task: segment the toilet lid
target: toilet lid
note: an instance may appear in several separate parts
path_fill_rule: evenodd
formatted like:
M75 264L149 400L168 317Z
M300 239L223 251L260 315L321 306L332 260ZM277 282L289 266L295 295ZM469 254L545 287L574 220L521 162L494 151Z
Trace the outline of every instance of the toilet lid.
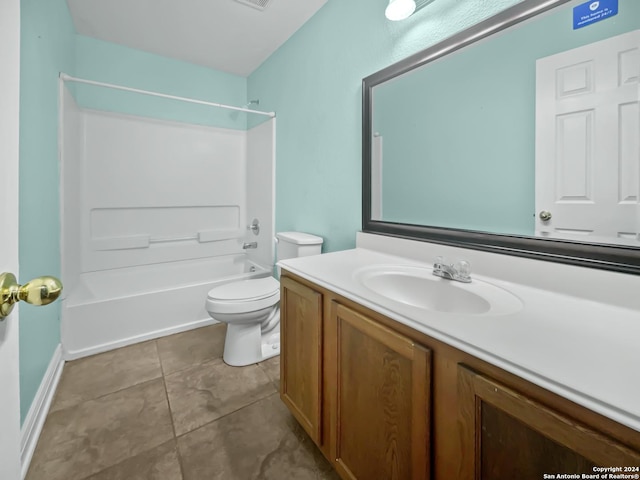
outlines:
M272 277L260 278L228 283L214 288L209 291L208 296L208 300L220 300L224 301L249 302L273 296L279 293L279 282Z

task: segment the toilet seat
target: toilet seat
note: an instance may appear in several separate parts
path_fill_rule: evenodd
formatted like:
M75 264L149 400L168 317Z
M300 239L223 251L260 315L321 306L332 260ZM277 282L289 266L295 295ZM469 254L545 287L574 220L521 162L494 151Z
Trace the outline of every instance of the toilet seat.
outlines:
M277 304L280 298L279 282L272 277L246 280L225 284L211 289L208 293L206 304L207 311L213 314L219 313L224 314L249 312L271 307Z

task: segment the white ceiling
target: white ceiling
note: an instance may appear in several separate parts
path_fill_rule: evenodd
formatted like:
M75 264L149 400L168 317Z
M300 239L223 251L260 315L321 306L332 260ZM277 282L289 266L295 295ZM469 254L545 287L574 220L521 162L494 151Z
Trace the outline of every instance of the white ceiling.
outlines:
M67 0L76 30L80 34L137 49L205 66L243 76L249 75L325 4L327 0L271 0L265 9L261 11L233 0Z

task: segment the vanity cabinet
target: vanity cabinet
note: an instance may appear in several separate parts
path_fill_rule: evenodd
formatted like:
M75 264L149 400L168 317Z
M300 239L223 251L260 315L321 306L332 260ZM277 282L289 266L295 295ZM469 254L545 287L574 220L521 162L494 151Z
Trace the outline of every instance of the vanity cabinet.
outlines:
M406 337L339 303L334 303L330 321L335 323L337 372L336 383L330 386L335 390L335 435L331 452L337 470L343 478L352 480L385 479L428 479L430 470L429 427L430 415L430 351Z
M322 344L322 293L283 276L281 283L281 373L280 383L281 398L301 425L316 444L321 445L321 432Z
M626 427L488 363L295 275L283 270L282 285L282 320L281 397L342 478L351 480L428 479L486 480L562 478L558 474L581 474L579 478L597 478L593 467L628 467L630 475L640 474L635 468L640 467L640 432Z
M640 466L640 454L621 443L574 419L544 405L460 363L458 367L458 384L460 419L460 432L464 449L468 454L462 457L460 480L484 479L501 480L551 478L544 475L569 474L597 474L594 468L610 466L627 467ZM631 474L639 472L631 470Z

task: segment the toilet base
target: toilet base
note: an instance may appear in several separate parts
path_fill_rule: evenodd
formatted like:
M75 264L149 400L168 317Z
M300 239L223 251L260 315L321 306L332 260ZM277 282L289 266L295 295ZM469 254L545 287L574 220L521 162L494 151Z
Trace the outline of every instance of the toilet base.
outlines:
M279 326L268 332L263 335L261 325L259 324L235 324L231 323L227 325L227 330L224 347L223 361L230 366L245 366L257 363L280 354L280 333Z
M262 352L262 359L263 361L278 355L280 354L280 333L278 328L278 332L272 332L263 336L264 337L261 344Z

